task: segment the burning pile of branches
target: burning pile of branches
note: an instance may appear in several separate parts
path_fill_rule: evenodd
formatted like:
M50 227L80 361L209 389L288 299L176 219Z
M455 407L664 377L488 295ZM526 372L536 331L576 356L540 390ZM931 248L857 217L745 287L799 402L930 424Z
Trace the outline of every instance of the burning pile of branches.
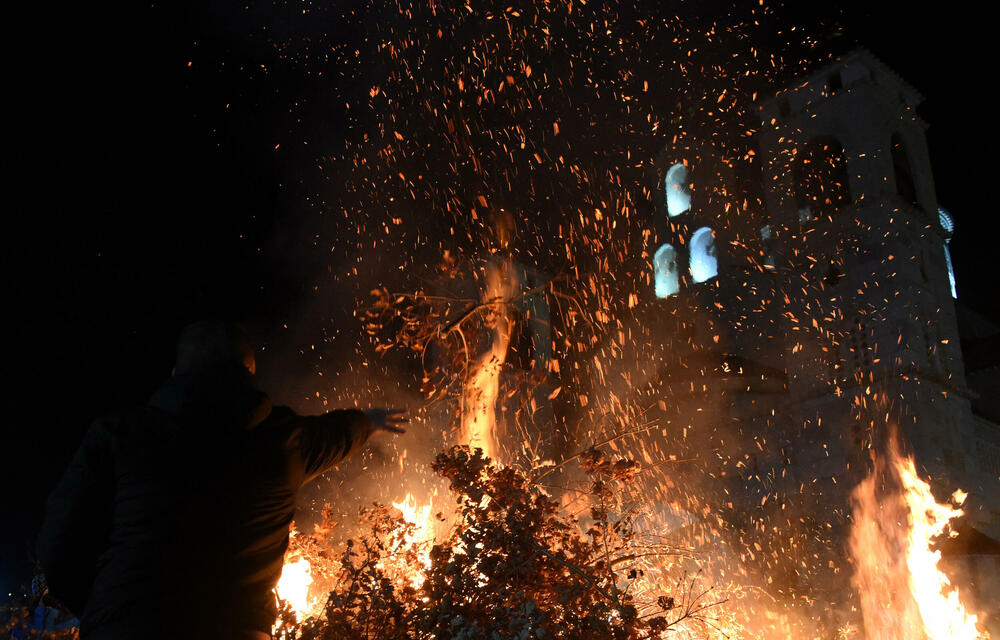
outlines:
M610 460L594 449L582 458L582 466L590 481L590 511L581 520L568 514L524 473L494 464L478 450L457 446L438 456L432 468L448 482L458 504L449 533L440 541L414 540L414 524L377 505L366 510L367 530L363 535L347 541L339 555L337 578L320 613L301 622L286 608L274 635L283 640L317 639L550 638L640 639L666 637L669 632L687 632L669 637L706 637L716 628L715 607L720 604L709 589L696 589L696 581L681 578L674 592L645 596L650 592L636 587L645 577L638 559L650 552L639 553L630 519L614 515L608 508L613 492L634 477L639 465L630 460Z

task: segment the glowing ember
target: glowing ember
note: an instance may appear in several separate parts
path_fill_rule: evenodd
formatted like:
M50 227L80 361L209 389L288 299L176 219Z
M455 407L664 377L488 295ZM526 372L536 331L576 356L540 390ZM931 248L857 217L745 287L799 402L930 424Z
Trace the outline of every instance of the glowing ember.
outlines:
M311 566L308 560L303 558L292 562L286 562L282 569L282 574L276 587L277 595L289 604L295 612L299 620L306 618L310 614L309 597L309 588L313 581L311 573Z
M963 514L962 510L936 502L928 484L918 476L912 458L902 456L893 441L885 460L878 460L872 474L854 490L854 525L851 532L850 545L856 568L853 582L860 595L867 637L873 640L903 640L926 637L930 640L973 640L989 637L977 630L977 617L967 612L961 601L959 590L951 586L949 579L939 568L940 552L931 550L932 543L945 533L951 521ZM884 474L892 488L886 496L877 491L877 479ZM965 494L958 490L951 498L959 505L964 502Z

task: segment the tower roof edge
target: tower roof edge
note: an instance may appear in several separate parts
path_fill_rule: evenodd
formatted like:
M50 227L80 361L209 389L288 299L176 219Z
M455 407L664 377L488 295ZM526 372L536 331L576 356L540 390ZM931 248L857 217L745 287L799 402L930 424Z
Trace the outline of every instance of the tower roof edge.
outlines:
M870 70L874 79L893 84L909 107L914 110L924 101L924 96L911 84L867 48L860 46L836 58L793 80L770 96L758 102L758 110L763 111L770 111L775 102L785 94L795 92L808 87L814 87L820 82L826 82L835 72L863 66Z

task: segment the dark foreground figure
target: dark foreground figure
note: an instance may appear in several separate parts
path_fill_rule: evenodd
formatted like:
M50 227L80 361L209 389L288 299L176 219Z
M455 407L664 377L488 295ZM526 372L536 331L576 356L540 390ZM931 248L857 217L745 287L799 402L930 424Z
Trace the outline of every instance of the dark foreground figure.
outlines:
M50 497L37 551L52 593L82 619L81 634L84 640L184 638L268 638L276 613L274 588L281 572L298 490L303 484L358 450L374 431L402 432L403 412L392 410L342 410L305 418L284 407L272 407L266 395L255 388L253 352L236 328L218 322L192 324L179 339L176 371L145 406L99 419L89 430L71 465Z

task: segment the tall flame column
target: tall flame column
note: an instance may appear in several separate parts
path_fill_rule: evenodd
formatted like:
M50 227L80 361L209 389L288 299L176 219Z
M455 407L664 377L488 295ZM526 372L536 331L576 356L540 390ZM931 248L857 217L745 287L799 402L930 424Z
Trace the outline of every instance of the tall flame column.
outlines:
M918 475L913 458L901 454L894 438L889 444L887 454L876 459L873 471L853 492L853 525L849 542L855 570L852 581L859 594L867 639L872 640L976 640L987 637L979 632L977 616L967 612L958 591L938 566L941 553L931 548L937 539L946 534L951 522L963 514L962 510L936 501L927 482ZM956 491L951 500L959 505L966 499L964 492Z
M481 448L486 456L495 458L498 452L495 432L496 422L496 403L499 393L500 374L506 359L511 336L512 320L508 303L515 289L516 279L509 260L496 258L487 262L485 270L485 284L480 301L486 307L483 313L487 336L484 347L477 353L472 355L464 385L462 400L462 442L474 449Z

